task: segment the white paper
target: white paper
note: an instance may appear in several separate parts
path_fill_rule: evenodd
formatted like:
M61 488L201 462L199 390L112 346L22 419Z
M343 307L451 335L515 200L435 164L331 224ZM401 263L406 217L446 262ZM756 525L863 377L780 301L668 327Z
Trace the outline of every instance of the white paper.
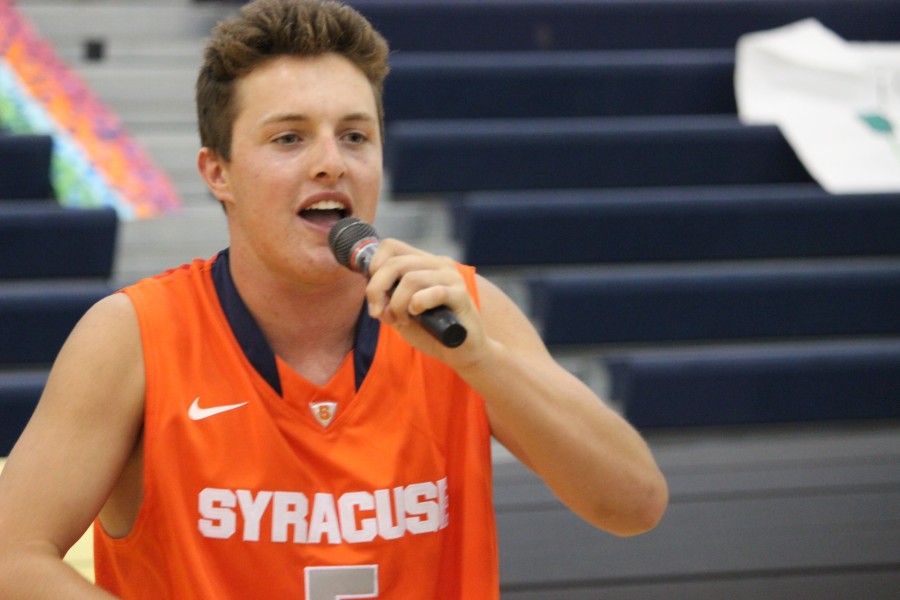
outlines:
M739 116L745 124L776 124L812 176L830 193L900 192L900 43L848 43L815 20L809 19L774 30L749 34L739 38L736 51L735 89Z

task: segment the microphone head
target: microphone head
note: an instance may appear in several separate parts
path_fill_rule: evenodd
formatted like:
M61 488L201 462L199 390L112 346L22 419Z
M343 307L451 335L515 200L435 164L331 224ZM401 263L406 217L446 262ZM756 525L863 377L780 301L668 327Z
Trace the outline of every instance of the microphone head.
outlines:
M377 234L373 226L355 217L347 217L338 221L330 230L328 238L329 245L338 263L347 268L358 270L351 260L355 250L361 242L368 240L373 242L378 240Z

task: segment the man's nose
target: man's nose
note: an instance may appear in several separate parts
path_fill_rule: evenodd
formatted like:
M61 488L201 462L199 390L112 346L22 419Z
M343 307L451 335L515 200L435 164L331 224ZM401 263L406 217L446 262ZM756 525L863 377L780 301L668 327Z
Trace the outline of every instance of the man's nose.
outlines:
M337 140L329 136L323 136L314 144L313 159L310 167L311 171L310 176L315 179L327 181L336 180L342 177L345 171L346 165Z

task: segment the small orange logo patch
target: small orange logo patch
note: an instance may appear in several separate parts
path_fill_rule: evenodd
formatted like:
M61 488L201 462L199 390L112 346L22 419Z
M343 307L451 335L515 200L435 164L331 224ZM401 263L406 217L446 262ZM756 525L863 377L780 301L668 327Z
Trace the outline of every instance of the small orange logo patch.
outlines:
M312 402L309 404L312 414L323 428L327 428L333 420L336 414L338 405L337 402L331 401L323 401L321 402Z

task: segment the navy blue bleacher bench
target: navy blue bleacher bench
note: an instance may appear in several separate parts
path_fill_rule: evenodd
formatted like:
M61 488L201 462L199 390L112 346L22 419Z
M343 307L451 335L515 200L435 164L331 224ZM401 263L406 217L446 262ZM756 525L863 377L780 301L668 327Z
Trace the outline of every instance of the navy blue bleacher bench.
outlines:
M81 316L96 302L113 291L107 282L87 280L56 280L52 281L34 281L0 282L0 365L49 364L54 360L63 343Z
M692 261L800 257L900 255L900 194L831 195L815 184L770 186L701 187L607 190L574 190L474 192L453 205L454 229L466 262L478 266L519 266L523 265Z
M54 202L32 201L0 203L0 279L41 278L110 278L112 270L118 224L117 214L113 208L79 209L63 208Z
M7 456L30 418L36 406L46 382L47 374L46 370L6 371L0 370L0 457Z
M550 345L648 343L721 340L752 340L842 336L899 335L900 325L900 258L876 258L872 259L799 261L795 263L704 264L597 268L543 273L528 278L532 301L531 314L540 324L545 341Z
M731 48L741 34L778 27L813 16L847 40L899 40L900 4L892 0L644 0L479 0L355 0L351 4L370 19L395 50L409 51L561 50L657 48Z
M391 57L391 72L385 83L385 110L387 120L473 118L527 118L686 114L736 114L733 81L734 53L732 49L699 51L556 52L482 53L398 53Z
M771 423L900 418L900 403L896 394L900 388L900 338L797 344L645 351L615 356L609 359L612 387L611 396L624 407L626 417L639 428L711 426Z
M105 282L60 280L43 282L28 281L0 282L0 457L8 454L34 410L46 381L47 367L54 359L74 326L91 305L112 291Z
M709 116L508 120L396 121L387 128L386 166L390 173L392 192L402 198L405 194L437 194L489 190L594 188L603 187L654 187L696 185L723 185L808 182L812 180L776 126L744 126L733 116Z
M9 200L49 200L55 197L50 178L53 141L49 135L10 135L2 134L0 138L0 201Z

